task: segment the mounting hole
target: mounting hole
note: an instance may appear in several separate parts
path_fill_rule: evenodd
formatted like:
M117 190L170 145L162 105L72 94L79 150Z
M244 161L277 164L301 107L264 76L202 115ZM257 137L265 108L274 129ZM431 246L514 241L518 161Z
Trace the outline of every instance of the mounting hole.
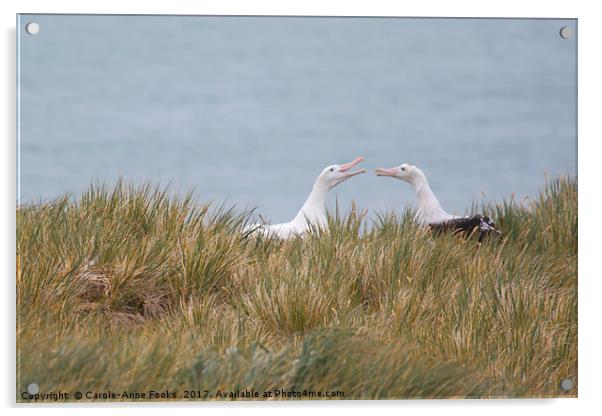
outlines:
M568 39L572 37L572 31L570 27L564 26L563 28L562 26L559 32L560 36L564 39Z
M27 387L27 392L30 394L37 394L39 391L39 385L36 383L30 383Z
M561 389L565 391L569 391L572 390L574 385L572 380L568 378L564 379L563 379L560 384Z
M29 22L31 23L27 23L25 27L26 32L31 35L35 35L39 33L40 28L38 24L34 22Z

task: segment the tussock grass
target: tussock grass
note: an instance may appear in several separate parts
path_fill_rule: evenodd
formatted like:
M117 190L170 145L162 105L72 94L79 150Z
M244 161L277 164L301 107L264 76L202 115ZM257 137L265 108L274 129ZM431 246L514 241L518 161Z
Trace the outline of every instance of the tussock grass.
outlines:
M575 178L557 178L526 205L512 200L478 209L493 217L504 235L503 240L479 242L448 234L436 237L414 225L410 211L400 217L383 213L371 219L353 207L349 215L330 218L330 231L288 241L250 237L241 232L251 214L197 202L191 194L179 199L148 185L137 188L120 183L112 189L94 184L75 203L67 196L47 204L21 206L17 209L18 395L34 380L43 391L142 391L167 389L177 392L180 400L184 390L280 390L344 391L344 398L504 397L575 396L576 390L566 393L558 387L564 377L577 381L577 186Z

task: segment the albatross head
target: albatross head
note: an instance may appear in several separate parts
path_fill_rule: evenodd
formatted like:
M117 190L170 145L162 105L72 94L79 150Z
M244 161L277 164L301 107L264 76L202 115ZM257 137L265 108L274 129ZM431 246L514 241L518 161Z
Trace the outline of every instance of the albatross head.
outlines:
M352 168L363 161L364 157L358 157L351 162L340 165L331 165L326 167L320 174L316 182L321 184L325 184L328 188L332 188L344 181L356 175L366 172L366 169L351 171Z
M416 166L404 163L398 166L390 168L377 168L375 172L377 176L387 176L396 178L407 182L411 184L415 184L418 181L425 178L424 173Z

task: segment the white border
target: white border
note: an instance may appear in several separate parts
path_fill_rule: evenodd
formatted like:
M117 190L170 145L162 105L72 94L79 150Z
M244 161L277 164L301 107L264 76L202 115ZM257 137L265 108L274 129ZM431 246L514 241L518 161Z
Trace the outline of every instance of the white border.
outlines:
M3 130L1 170L3 188L0 221L2 233L0 263L3 267L3 310L2 375L0 387L3 406L10 407L8 414L16 413L15 404L15 285L15 217L16 173L15 80L16 76L15 47L15 31L16 13L104 13L131 14L201 14L395 16L518 17L578 18L579 44L579 240L579 399L487 401L389 401L285 403L213 403L201 405L186 404L148 405L113 405L108 410L95 405L84 408L62 405L48 407L43 410L51 414L80 414L84 411L91 414L124 413L159 415L174 407L187 413L217 413L282 414L331 413L338 409L350 414L364 414L370 407L381 413L457 414L464 415L487 413L493 415L525 411L550 414L591 413L599 408L601 338L599 330L601 275L596 256L600 250L597 238L602 235L597 211L600 189L599 157L602 138L600 124L602 103L599 77L602 72L599 50L602 30L601 17L596 11L595 2L547 1L529 3L523 0L511 0L491 2L462 0L446 1L397 2L381 0L331 0L232 0L193 2L189 0L165 0L127 1L25 0L10 4L7 0L0 2L2 31L2 79L4 95L0 104L1 124Z

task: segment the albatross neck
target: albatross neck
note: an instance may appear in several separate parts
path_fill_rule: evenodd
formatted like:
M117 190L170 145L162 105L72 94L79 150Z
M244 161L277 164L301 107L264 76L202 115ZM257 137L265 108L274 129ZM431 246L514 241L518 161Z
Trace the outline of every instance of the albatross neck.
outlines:
M437 198L431 189L425 176L422 174L413 181L412 180L411 185L417 197L418 216L422 223L434 223L447 220L454 217L443 210Z
M305 202L303 206L293 221L297 222L298 221L309 222L315 225L321 226L326 224L327 213L326 204L327 195L330 189L328 185L322 183L321 181L317 181L314 185L312 191Z

